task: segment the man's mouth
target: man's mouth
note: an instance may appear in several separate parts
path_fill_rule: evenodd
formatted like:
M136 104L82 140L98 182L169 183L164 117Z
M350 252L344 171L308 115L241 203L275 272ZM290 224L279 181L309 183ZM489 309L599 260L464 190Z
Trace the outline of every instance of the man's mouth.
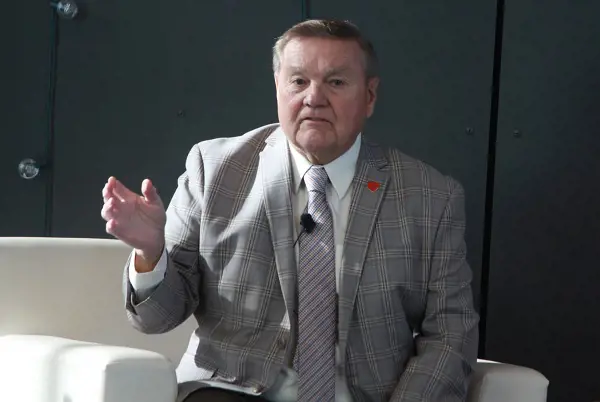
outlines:
M329 121L325 119L321 118L313 117L306 117L308 118L304 118L303 121L321 122L326 122L328 123Z

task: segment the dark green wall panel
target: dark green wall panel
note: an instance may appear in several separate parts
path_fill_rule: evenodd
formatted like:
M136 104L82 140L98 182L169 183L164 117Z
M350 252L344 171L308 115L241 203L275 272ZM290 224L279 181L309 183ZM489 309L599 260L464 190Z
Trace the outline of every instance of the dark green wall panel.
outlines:
M20 177L17 169L20 161L25 158L34 158L38 161L46 156L46 150L48 134L47 93L50 78L49 55L52 35L51 30L52 10L46 3L38 4L17 1L7 3L4 9L3 33L0 37L0 52L2 60L0 66L0 236L44 236L47 176L42 174L33 180L25 180Z
M600 401L600 386L597 363L600 359L600 268L600 158L600 26L598 22L600 3L596 1L569 2L553 0L542 3L531 0L506 0L504 27L492 239L486 357L530 366L543 372L550 380L549 401Z

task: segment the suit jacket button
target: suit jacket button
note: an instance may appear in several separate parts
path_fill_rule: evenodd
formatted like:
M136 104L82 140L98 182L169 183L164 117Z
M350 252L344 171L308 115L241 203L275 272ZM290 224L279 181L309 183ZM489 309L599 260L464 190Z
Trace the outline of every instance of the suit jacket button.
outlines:
M258 394L262 392L263 390L264 389L260 386L256 386L252 389L253 393L254 393Z

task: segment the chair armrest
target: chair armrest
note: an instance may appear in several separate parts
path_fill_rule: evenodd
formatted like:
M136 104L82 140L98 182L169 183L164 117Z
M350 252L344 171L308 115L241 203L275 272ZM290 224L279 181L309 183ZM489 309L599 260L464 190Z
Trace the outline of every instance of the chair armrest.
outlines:
M32 335L8 335L0 337L0 401L17 401L40 402L58 401L71 402L126 402L133 401L156 402L174 402L177 394L177 382L174 368L166 358L155 352L131 348L111 346L56 337Z
M536 370L524 367L485 360L478 360L474 371L472 375L467 402L546 402L547 398L547 390L549 383L548 379Z

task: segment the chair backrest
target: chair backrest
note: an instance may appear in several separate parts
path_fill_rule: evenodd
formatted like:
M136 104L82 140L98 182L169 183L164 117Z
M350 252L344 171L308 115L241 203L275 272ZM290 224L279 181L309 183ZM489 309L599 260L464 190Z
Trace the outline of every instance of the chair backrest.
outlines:
M148 335L140 333L131 326L126 318L122 283L125 266L131 249L120 241L105 239L43 238L20 238L0 237L0 334L41 334L102 343L148 349L162 354L177 364L187 345L190 336L195 327L193 318L168 334Z

